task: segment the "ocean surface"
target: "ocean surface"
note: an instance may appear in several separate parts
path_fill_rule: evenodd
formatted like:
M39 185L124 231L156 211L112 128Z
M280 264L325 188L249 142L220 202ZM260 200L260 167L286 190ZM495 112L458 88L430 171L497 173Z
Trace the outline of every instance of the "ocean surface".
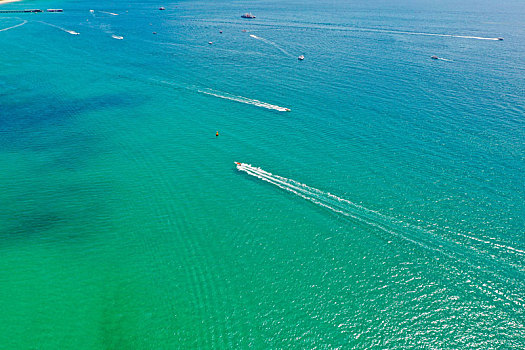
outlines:
M371 349L516 349L525 347L525 7L522 0L487 1L226 0L144 1L35 1L1 4L0 9L63 8L64 13L0 14L0 349ZM258 18L249 21L239 16L250 11Z

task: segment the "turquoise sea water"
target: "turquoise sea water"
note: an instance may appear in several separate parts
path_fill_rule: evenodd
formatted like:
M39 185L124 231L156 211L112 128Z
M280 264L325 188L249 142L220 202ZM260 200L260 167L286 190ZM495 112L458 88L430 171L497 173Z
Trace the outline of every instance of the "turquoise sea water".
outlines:
M26 349L321 348L440 348L525 348L525 60L525 9L521 1L490 2L380 1L262 1L95 2L81 1L28 1L0 5L0 9L64 8L64 13L0 14L0 349ZM241 20L240 14L250 11L258 17L254 20ZM238 170L233 161L251 164Z

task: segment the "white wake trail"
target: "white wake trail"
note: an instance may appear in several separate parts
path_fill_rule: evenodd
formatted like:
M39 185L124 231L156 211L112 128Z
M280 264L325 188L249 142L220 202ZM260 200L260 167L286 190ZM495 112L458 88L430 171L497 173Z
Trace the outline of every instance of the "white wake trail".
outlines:
M109 12L103 11L99 11L97 12L108 14L113 16L117 16L120 14Z
M267 39L261 37L255 36L257 35L250 34L250 37L259 40L276 48L286 55L292 57L292 55L277 44Z
M6 28L0 29L0 32L5 31L19 27L24 25L29 21L25 20L23 22L13 26Z
M369 225L399 236L399 229L409 230L419 234L411 238L403 234L403 238L422 246L422 241L416 241L415 237L438 240L440 246L447 241L444 237L439 237L432 232L419 226L408 223L367 208L348 200L301 183L297 181L273 174L262 169L245 163L236 163L237 169L257 178L275 185L280 188L293 193L303 198L339 214L352 218ZM525 255L525 250L520 249L459 232L449 232L454 234L486 245L492 248L509 252L521 255ZM428 241L425 247L444 252L440 249L431 248L432 242ZM449 243L460 244L458 241L449 242Z
M275 110L282 112L288 112L291 110L288 108L279 106L268 103L254 99L251 99L246 97L233 95L228 93L218 91L210 89L195 89L200 93L224 99L242 103L268 109Z
M72 35L78 35L81 34L75 31L67 29L56 25L41 21L37 21L40 23L56 28L60 30L68 33Z

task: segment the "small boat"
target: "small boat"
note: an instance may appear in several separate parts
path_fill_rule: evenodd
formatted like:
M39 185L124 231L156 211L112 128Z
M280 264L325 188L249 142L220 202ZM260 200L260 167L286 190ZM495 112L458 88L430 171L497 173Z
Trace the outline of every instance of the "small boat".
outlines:
M221 30L218 32L221 34L224 32Z
M119 40L123 40L125 38L123 36L113 35L112 34L112 38Z
M95 11L91 9L90 11L89 9L90 13L92 13L93 15L94 12Z
M285 108L285 109L286 112L290 112L292 110L288 108Z
M298 58L298 60L304 60L304 55L300 55Z
M159 10L165 10L165 7L160 7Z
M240 16L243 18L254 19L257 17L255 16L250 13L246 13Z
M502 37L498 37L497 40L502 41L505 39Z
M431 58L436 60L440 58L439 57L435 55L434 55L432 56L431 57Z
M47 9L47 12L63 12L63 9Z
M242 32L246 32L246 29L243 29Z
M207 43L211 45L214 43L210 41L210 42Z

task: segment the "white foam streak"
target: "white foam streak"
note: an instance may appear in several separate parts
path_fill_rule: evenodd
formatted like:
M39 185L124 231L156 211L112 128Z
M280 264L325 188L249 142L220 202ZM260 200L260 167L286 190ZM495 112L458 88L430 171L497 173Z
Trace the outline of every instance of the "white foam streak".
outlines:
M437 237L434 233L419 226L407 223L392 217L385 215L352 202L348 200L306 185L291 179L272 174L260 168L254 167L245 163L236 164L237 169L262 180L274 184L280 188L293 193L305 199L339 214L346 216L395 235L400 236L399 229L410 230L424 234L415 237L428 237L433 236L434 239L439 241L439 247L446 241L443 237ZM520 249L476 237L458 232L450 232L460 236L484 244L493 248L523 255L525 255L525 251ZM434 248L432 242L425 244L412 238L402 235L403 238L410 241L445 254L443 250ZM457 241L453 241L454 244L461 244Z
M56 25L41 21L37 21L40 23L53 27L68 33L72 35L78 35L81 34L75 31L66 29L62 27Z
M0 29L0 32L5 31L19 27L24 25L29 21L25 20L23 22L13 26L6 28Z
M279 50L286 55L291 57L292 55L277 44L267 39L256 36L257 35L250 34L250 37L264 42L265 43L273 46Z
M104 11L100 11L98 12L108 14L114 16L118 16L119 14L108 12Z
M290 109L285 107L278 106L254 99L247 98L247 97L232 95L228 93L217 91L210 89L197 89L198 92L201 93L219 98L233 101L251 105L259 107L283 112L290 111Z

